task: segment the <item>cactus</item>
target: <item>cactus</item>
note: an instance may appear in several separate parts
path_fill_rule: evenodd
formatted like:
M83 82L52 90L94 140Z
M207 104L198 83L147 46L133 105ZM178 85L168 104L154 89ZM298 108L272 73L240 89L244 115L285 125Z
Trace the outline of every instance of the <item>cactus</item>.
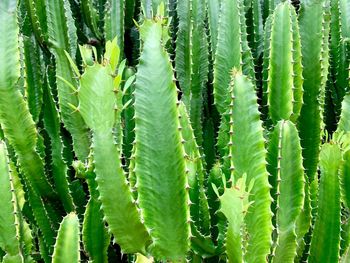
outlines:
M320 164L321 174L317 216L315 224L314 233L312 237L309 261L312 262L318 262L320 258L325 262L333 262L337 261L339 257L340 234L340 194L339 171L341 164L341 153L339 148L337 145L325 144L322 148L320 155ZM330 204L328 201L332 200Z
M69 213L63 220L58 231L58 234L53 255L52 260L53 263L61 263L69 261L70 262L80 262L80 253L79 249L80 245L79 230L79 222L77 216L73 213Z
M45 1L43 0L25 0L27 1L22 1L26 4L25 5L27 11L28 19L30 22L32 28L32 32L33 32L37 40L41 43L43 43L47 41L47 18L45 8L46 8Z
M123 0L113 1L109 0L107 1L106 2L106 12L105 16L104 27L105 39L108 40L112 41L114 37L117 37L118 42L118 46L119 46L123 54L124 32L124 25L125 1Z
M183 93L182 99L188 110L194 130L195 136L199 145L202 145L202 126L203 96L208 76L208 47L207 38L205 30L205 5L203 1L194 0L196 1L178 1L177 6L177 13L179 17L179 28L177 34L176 59L175 57L177 77L180 83L180 87Z
M25 64L26 88L26 92L28 100L28 106L31 114L35 123L38 123L43 101L43 85L44 81L41 77L43 62L40 56L40 49L38 44L35 39L34 35L31 31L30 22L28 17L22 22L23 41L24 57Z
M350 23L347 18L347 14L349 11L349 5L346 1L333 0L331 3L331 23L330 34L331 38L330 45L330 56L331 60L330 77L334 79L334 86L331 91L331 96L335 109L335 118L333 121L336 123L339 119L341 111L341 103L345 94L349 89L348 75L349 61L348 50L349 46L347 42L350 35L350 33L347 28L349 27Z
M321 131L321 114L322 99L324 95L324 85L323 78L327 76L323 71L322 61L329 59L327 57L323 58L322 53L325 48L328 44L328 37L325 37L326 29L329 24L326 7L324 7L326 1L302 1L299 19L299 23L302 49L302 57L304 83L303 84L304 93L303 98L304 102L301 109L298 125L303 153L304 160L303 164L310 182L314 180L316 172L319 152ZM315 61L321 61L316 64ZM310 32L311 29L315 31ZM309 10L313 10L311 13Z
M304 173L302 162L301 148L297 129L291 122L282 120L276 125L269 141L268 160L268 170L271 176L270 181L272 188L272 196L274 200L273 207L273 212L275 215L275 227L277 237L275 241L275 247L273 253L273 262L293 262L297 248L297 241L296 243L297 233L296 228L298 218L301 214L304 202L304 186L305 182Z
M111 75L116 72L118 64L118 50L115 38L113 42L107 42L107 49L104 58L104 63L100 65L97 61L92 64L84 64L85 70L84 74L79 75L79 88L76 89L78 94L79 104L77 110L84 119L87 125L92 131L92 149L93 161L103 210L105 214L105 220L109 223L109 228L125 252L145 252L145 247L148 240L148 234L145 227L141 222L127 182L124 171L121 165L120 156L120 137L116 145L112 128L116 125L116 134L120 133L121 94L118 79L121 79L122 70L118 72L116 78ZM124 219L117 214L117 211L129 211L124 214L129 220ZM90 58L92 55L91 51L86 47L82 47L85 51L87 57L90 51ZM112 191L113 195L110 193L112 189L121 189L118 192ZM119 92L119 96L116 97L112 95ZM84 63L88 59L84 56ZM132 242L127 241L131 238Z
M208 20L210 35L210 40L212 51L215 55L217 45L218 31L218 26L220 14L220 10L221 0L215 1L217 0L207 0L207 4Z
M342 111L339 123L338 124L338 131L349 132L350 132L350 124L348 120L349 120L350 114L350 96L348 93L344 98L342 105Z
M230 189L226 187L226 180L227 179L223 178L224 189L224 193L220 196L219 192L215 185L213 185L214 190L219 198L221 206L219 211L224 214L228 221L228 227L226 235L226 253L230 262L243 262L244 244L245 240L244 239L246 228L244 221L245 216L249 208L255 201L249 201L249 194L252 189L254 184L254 180L251 180L249 185L247 188L246 183L247 175L245 174L235 182L233 184Z
M146 18L150 19L157 14L158 8L160 4L164 4L165 9L167 9L168 1L154 0L141 0L141 4L144 14Z
M252 1L251 2L251 23L253 28L252 29L252 34L251 47L253 56L255 60L255 66L257 66L259 58L260 58L263 51L263 32L264 34L263 25L263 21L262 6L260 1L258 0L254 0Z
M182 103L180 103L179 108L179 112L181 131L182 136L184 140L184 148L186 156L186 167L189 168L188 177L188 183L190 187L189 193L189 197L191 202L190 213L193 221L200 230L204 233L208 234L210 226L209 209L208 204L206 198L204 186L204 181L205 171L203 166L202 157L199 151L199 147L196 143L193 130L190 123L190 119L186 111L186 106Z
M135 92L135 150L134 154L135 162L135 171L137 180L138 202L141 210L141 214L153 242L150 249L156 259L184 259L189 247L189 225L190 221L189 214L188 180L187 176L188 172L185 161L185 153L182 144L183 139L180 131L179 112L177 104L177 94L169 58L162 46L163 37L162 18L153 22L146 20L141 30L141 34L143 42L143 49L140 59L140 64L136 75ZM164 110L154 115L160 103L165 106ZM156 162L150 160L156 158Z
M346 151L343 156L344 161L343 166L341 180L342 195L343 201L348 209L350 208L350 194L348 188L345 186L348 185L350 178L350 169L349 165L350 151Z
M295 122L298 117L302 103L302 82L301 53L300 38L296 18L296 14L294 8L286 2L278 5L271 19L271 29L266 30L271 39L268 48L264 48L270 52L269 59L269 66L264 70L267 70L267 89L263 92L267 92L267 104L269 108L270 119L275 123L282 119L287 120L292 118Z
M0 6L0 177L0 262L193 262L348 262L350 241L350 167L350 96L349 91L350 9L349 0L165 0L1 0Z
M27 105L24 100L22 95L17 87L17 83L20 77L19 48L18 29L16 14L16 1L10 0L2 2L0 7L1 17L6 26L3 27L1 32L4 36L1 42L2 46L1 51L1 60L6 62L0 73L0 122L7 139L15 150L22 168L27 179L27 183L31 185L36 192L44 197L50 198L55 196L54 192L51 185L45 175L44 171L43 162L36 151L37 137L37 131L33 120L31 116ZM19 117L21 121L21 126L17 122Z
M69 15L71 15L69 7L69 2L66 0L64 1L56 0L54 1L48 1L46 8L48 28L48 40L52 47L52 51L55 57L57 82L58 100L62 119L68 131L72 134L73 140L73 147L79 159L83 160L87 158L89 147L88 133L87 128L81 116L76 112L72 111L71 105L77 106L78 102L78 99L69 85L63 79L75 86L76 85L74 76L69 64L69 62L64 52L66 50L74 60L77 43L70 37L76 34L74 30L75 26L73 21L69 20Z
M224 114L225 110L228 106L229 100L226 99L229 94L230 72L233 68L242 69L243 73L254 79L254 69L252 66L252 57L247 43L245 22L242 3L240 0L231 1L229 0L221 0L221 13L218 28L218 38L215 57L214 68L214 97L217 108L220 114Z
M257 100L252 82L240 72L232 72L232 80L230 84L231 100L228 111L223 116L219 138L219 146L222 150L223 154L223 170L227 179L232 180L236 180L245 174L247 175L247 185L251 184L251 180L255 181L254 185L251 191L252 199L253 203L248 210L246 218L247 236L248 236L246 252L244 257L246 261L260 261L266 258L269 251L271 231L272 231L270 204L271 197L269 191L268 174L266 168L266 151L264 143L262 124L259 118ZM242 110L250 113L247 115L240 114Z
M68 169L67 165L64 160L62 155L63 147L62 139L60 133L60 124L59 117L55 102L52 94L50 89L48 81L45 81L43 94L43 98L45 102L43 109L43 118L44 126L51 140L52 171L56 189L66 211L66 212L70 212L74 211L74 207L73 200L69 191L69 187L68 174L67 176Z
M103 214L101 210L101 203L98 199L99 197L99 193L97 189L97 184L94 177L95 176L92 172L86 176L90 176L92 178L87 178L90 192L91 196L86 208L84 216L84 221L82 231L82 237L85 249L89 255L90 259L94 262L107 262L108 259L107 254L108 244L109 246L110 235L107 230L103 221Z
M0 239L0 246L6 253L4 260L4 262L20 262L22 257L20 249L19 235L18 231L19 225L17 212L18 210L17 199L15 195L12 176L10 171L9 162L7 155L7 150L4 142L0 141L0 177L1 193L0 204L3 215L0 219L1 232Z

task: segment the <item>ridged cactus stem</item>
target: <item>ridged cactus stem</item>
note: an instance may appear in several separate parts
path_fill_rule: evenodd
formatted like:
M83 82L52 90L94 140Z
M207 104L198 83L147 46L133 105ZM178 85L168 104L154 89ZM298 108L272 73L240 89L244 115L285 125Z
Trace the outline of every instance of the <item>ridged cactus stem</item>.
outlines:
M188 109L196 140L198 145L202 146L203 136L202 132L203 106L203 96L205 92L208 78L208 62L209 58L207 38L205 24L206 15L205 2L202 0L192 0L192 41L191 46L192 50L191 83L191 97Z
M53 0L51 1L47 1L46 10L48 25L48 36L51 48L51 50L55 57L57 82L58 99L61 117L65 126L72 136L73 140L73 146L75 153L80 160L85 160L89 153L89 144L90 146L88 131L83 119L76 111L72 110L71 105L78 106L78 98L70 86L63 79L76 86L76 79L70 66L69 61L64 51L69 52L74 62L75 58L75 51L78 43L74 42L74 37L76 37L75 26L72 20L69 19L70 9L70 4L65 0Z
M343 155L343 161L344 159L342 170L341 179L342 199L346 207L350 210L350 191L348 187L347 186L349 185L350 181L350 152L348 149Z
M140 59L140 63L136 74L135 91L135 164L134 170L137 180L138 201L145 224L149 231L153 242L149 250L156 259L167 260L184 260L189 249L190 225L188 173L185 161L184 141L180 132L179 111L178 107L177 92L170 60L163 46L167 38L163 33L164 23L160 15L154 20L146 20L140 28L143 42L143 49Z
M252 0L252 13L253 33L253 46L252 50L253 56L257 63L263 51L263 37L264 39L263 32L264 32L263 27L262 4L261 6L261 0Z
M229 90L228 90L231 78L230 73L233 68L242 69L244 74L248 75L251 79L255 79L254 67L252 66L253 60L248 45L246 37L246 28L242 1L238 0L230 1L232 0L221 0L221 13L218 26L218 38L214 66L214 97L216 106L220 114L224 114L230 101L228 100Z
M2 215L0 218L0 246L7 254L5 257L4 262L10 262L8 258L13 257L21 262L22 257L20 249L19 236L18 227L19 229L18 213L21 213L18 210L17 201L13 187L13 181L10 170L7 150L4 142L0 140L0 207Z
M210 38L211 50L213 54L215 54L217 45L218 31L218 25L220 13L221 7L220 9L221 1L222 0L206 0L208 16L208 21L210 34Z
M346 94L344 98L342 104L342 111L338 125L337 131L340 132L350 132L350 122L348 121L350 118L350 94Z
M293 114L293 119L296 120L299 114L300 108L302 101L302 83L300 80L302 75L301 66L301 52L300 39L297 25L296 14L293 6L286 2L278 5L273 15L271 26L271 39L269 45L270 45L269 66L268 65L267 103L269 107L269 113L272 120L275 123L282 119L289 120ZM294 81L297 76L300 81ZM294 67L295 63L298 67Z
M207 180L208 180L207 192L211 223L211 235L212 239L216 241L217 245L217 250L224 249L224 241L226 229L220 229L222 225L226 228L226 220L219 215L218 211L220 207L220 201L217 196L217 195L214 191L213 185L215 185L221 195L223 192L223 182L222 177L223 175L221 165L218 161L211 170Z
M325 28L330 21L325 21L326 12L323 1L310 0L301 2L301 8L299 16L299 22L302 50L303 75L304 79L303 88L304 89L303 102L298 123L298 128L301 141L301 145L303 149L303 164L310 183L315 179L319 152L321 131L321 103L320 98L324 90L323 75L324 75L322 63L321 64L323 46L325 45L324 41L328 41L328 38L323 37Z
M304 201L304 172L302 164L302 152L297 130L293 123L282 120L276 125L269 141L268 160L268 170L271 175L272 193L274 200L274 208L277 237L274 249L272 262L294 262L297 248L296 231L297 220L301 213Z
M339 258L340 242L340 218L341 214L340 199L340 191L339 174L342 160L341 153L339 146L330 144L324 144L320 154L320 163L321 175L318 200L318 208L316 220L311 243L309 262L333 262L337 262Z
M96 175L89 171L86 175L87 182L89 187L90 197L89 201L86 208L84 216L84 220L82 230L82 238L84 245L85 249L90 257L92 263L103 263L108 262L107 250L110 242L110 236L103 220L103 212L101 209L101 202L99 199L99 193L97 190L97 183L95 179Z
M43 86L44 80L42 77L42 66L43 62L40 56L41 56L38 44L29 28L28 29L26 29L30 32L24 32L23 39L24 58L25 64L26 87L26 91L25 93L28 100L28 106L31 114L35 123L38 123L43 101ZM23 27L21 31L26 31Z
M179 117L181 129L182 136L185 141L184 146L186 157L186 167L189 168L188 178L188 182L190 187L189 193L191 204L190 211L191 209L191 217L193 222L202 232L207 234L209 233L210 223L208 203L206 198L205 191L204 181L205 171L203 166L202 157L200 153L199 148L197 144L194 136L194 132L190 123L190 119L187 113L185 105L182 103L180 103L179 108Z
M65 262L80 263L80 232L79 227L80 229L79 221L77 215L73 213L69 213L63 220L58 231L58 234L52 259L52 263L67 263Z
M187 0L185 1L178 1L177 6L177 12L179 19L179 24L177 33L175 65L177 76L183 94L182 99L188 110L190 116L196 139L198 144L202 146L202 122L203 100L203 96L208 78L208 59L209 59L207 38L205 26L206 8L204 1L192 0Z
M142 0L140 1L142 6L145 18L150 19L156 15L159 7L160 5L164 5L163 6L166 11L168 7L168 1L158 0Z
M105 39L111 41L116 37L117 37L118 45L120 47L122 55L124 52L124 26L125 4L125 0L107 0L105 6L106 4L106 9L104 21L104 27Z
M51 141L51 161L53 177L56 189L60 199L67 213L71 212L75 210L75 208L71 194L69 190L68 169L67 164L63 157L63 144L61 135L60 130L60 122L58 112L55 101L50 88L48 81L45 81L43 95L44 100L45 98L45 103L43 107L43 120L45 129L49 136Z
M24 0L26 7L31 24L32 29L35 36L41 44L47 41L47 19L45 9L45 0Z
M131 253L139 252L146 253L146 247L148 240L148 234L141 220L131 193L121 161L121 137L115 139L115 135L117 136L121 134L121 126L120 121L122 98L121 90L119 85L123 70L118 70L117 76L113 77L113 73L117 70L119 51L116 42L116 38L111 42L106 42L106 52L103 59L104 63L100 64L97 62L85 66L84 74L79 78L79 87L78 91L79 103L78 110L92 132L92 143L91 147L93 161L100 198L105 217L104 219L108 224L109 229L124 252ZM91 49L82 47L86 55L85 62L88 56L92 57ZM123 215L117 212L123 211Z
M176 73L183 96L182 100L189 110L190 104L191 86L192 64L192 25L191 16L192 0L185 0L183 1L178 1L176 6L177 14L179 21L177 33L176 46L176 50L175 65Z
M33 120L30 114L27 106L17 84L19 80L20 76L19 30L17 23L16 8L16 0L7 0L0 3L0 17L3 25L0 30L2 37L0 41L1 45L0 50L0 59L4 63L0 70L0 122L3 130L6 137L18 156L18 160L22 168L28 184L30 184L36 192L46 198L55 198L55 192L45 176L43 161L36 151L37 137L37 131Z
M271 206L270 188L266 166L266 152L262 126L258 109L257 98L255 92L255 88L250 79L239 71L233 70L232 75L232 81L230 86L232 109L228 108L227 113L223 115L218 142L219 146L222 150L224 165L223 170L225 174L228 179L233 170L233 176L232 180L236 180L246 174L247 176L247 184L251 184L252 180L256 181L251 191L252 198L249 200L255 203L249 207L245 220L248 236L244 259L249 262L254 261L260 262L265 260L269 251L272 229L270 204ZM246 115L241 114L242 110L250 113ZM233 165L230 164L230 158Z
M215 185L213 185L214 190L218 196L220 201L220 212L224 214L228 221L228 226L226 236L226 254L228 258L228 262L232 263L237 262L244 262L244 255L246 251L245 243L246 227L244 220L245 217L249 208L253 203L249 201L249 195L252 188L254 184L254 180L251 180L249 185L246 184L247 177L245 173L243 176L233 183L233 184L230 188L226 187L226 180L227 179L223 178L224 189L224 193L220 196L219 192Z

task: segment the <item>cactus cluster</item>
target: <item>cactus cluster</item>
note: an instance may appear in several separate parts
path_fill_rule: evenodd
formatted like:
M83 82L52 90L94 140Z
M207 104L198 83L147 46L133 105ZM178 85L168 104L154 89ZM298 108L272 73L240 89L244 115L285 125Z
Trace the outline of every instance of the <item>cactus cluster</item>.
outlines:
M85 0L0 0L0 262L8 263L127 262L206 262L210 263L311 262L350 262L350 0Z

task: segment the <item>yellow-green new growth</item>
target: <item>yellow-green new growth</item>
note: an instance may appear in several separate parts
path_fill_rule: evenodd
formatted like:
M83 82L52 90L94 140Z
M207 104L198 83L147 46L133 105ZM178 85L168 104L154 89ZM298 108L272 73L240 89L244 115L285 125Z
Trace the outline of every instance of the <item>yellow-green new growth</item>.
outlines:
M122 97L122 93L120 89L120 82L123 71L123 67L118 67L119 50L116 38L111 42L106 42L106 51L101 63L96 62L84 65L84 72L79 78L79 88L77 88L79 103L78 110L92 132L92 141L91 150L96 176L96 180L98 185L99 197L102 203L101 207L104 212L105 220L108 224L109 229L124 252L131 253L139 252L146 253L146 247L149 240L148 234L141 220L131 193L121 161L121 143L120 145L121 125L120 116L122 109L121 103ZM84 57L84 61L89 61L92 56L91 50L82 47ZM123 211L122 215L119 211Z
M249 196L254 184L254 180L249 181L251 182L247 186L247 176L245 173L243 176L233 183L231 187L226 187L226 178L224 177L222 178L224 187L224 192L221 196L215 184L211 184L214 190L220 201L220 211L224 214L228 221L228 226L226 234L226 253L228 257L230 263L239 262L244 262L244 256L246 248L245 240L246 230L246 226L244 220L246 214L249 208L255 201L249 201Z

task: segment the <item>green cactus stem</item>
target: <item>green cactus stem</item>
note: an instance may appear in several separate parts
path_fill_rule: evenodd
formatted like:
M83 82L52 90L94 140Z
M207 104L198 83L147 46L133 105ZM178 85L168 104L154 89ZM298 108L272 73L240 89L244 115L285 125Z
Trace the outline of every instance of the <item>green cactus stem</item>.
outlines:
M318 201L318 208L316 220L311 243L309 262L337 262L339 258L340 242L340 192L339 174L341 165L341 152L338 145L326 144L322 146L322 149L320 155L320 166L321 174Z
M227 179L236 180L244 174L247 174L247 184L250 184L251 180L255 181L254 185L251 191L251 197L249 200L255 203L249 207L245 220L247 231L247 241L246 252L244 259L249 262L254 261L260 262L265 260L269 252L272 228L270 204L271 206L270 188L266 166L266 152L262 126L258 109L257 99L254 86L249 78L245 76L239 71L232 70L232 80L229 87L231 96L230 97L231 101L225 115L223 115L222 122L219 133L218 145L221 150L224 163L223 170ZM250 114L241 115L242 110Z
M79 221L77 215L73 213L69 213L66 217L65 216L62 222L58 231L58 234L52 258L52 263L62 263L69 262L76 263L80 262L80 230Z
M114 134L121 134L121 127L120 120L122 96L119 84L123 73L123 69L119 69L117 75L113 77L114 72L116 72L118 63L119 49L114 38L113 42L108 41L106 44L106 52L102 64L95 62L84 65L85 69L79 80L79 89L77 90L79 99L79 105L77 109L92 132L92 152L97 184L103 211L111 233L112 233L124 252L131 253L139 252L146 253L146 247L148 240L148 234L145 227L141 222L140 217L130 191L124 170L121 163L121 141L119 137L116 141ZM89 52L92 59L92 51L87 46L80 49L85 50L84 63L88 62ZM122 215L117 211L124 211Z
M275 226L277 234L273 251L273 262L294 262L297 248L296 231L297 221L302 211L304 200L304 187L305 183L304 172L302 164L302 152L297 130L295 126L292 122L282 120L277 123L271 136L269 142L268 159L268 170L271 176L270 179L272 196L274 200L273 207L273 212L275 215Z
M143 42L143 49L136 75L135 92L135 150L134 154L135 162L134 170L137 180L136 186L138 193L138 201L143 219L153 241L150 251L156 259L181 260L185 259L189 246L190 231L189 188L187 176L188 170L185 161L185 152L183 146L184 141L181 134L176 86L173 80L173 73L169 57L163 46L168 38L164 34L165 28L160 15L154 21L146 20L140 29Z

